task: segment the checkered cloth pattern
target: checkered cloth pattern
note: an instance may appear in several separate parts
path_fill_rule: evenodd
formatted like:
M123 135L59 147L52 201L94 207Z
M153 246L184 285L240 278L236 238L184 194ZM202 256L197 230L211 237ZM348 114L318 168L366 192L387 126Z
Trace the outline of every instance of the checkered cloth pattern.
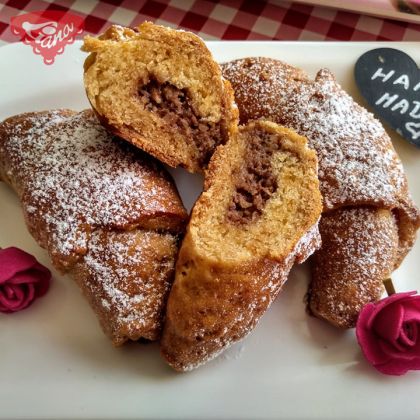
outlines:
M107 0L100 1L90 0L0 0L0 45L18 41L17 37L12 34L9 26L11 17L31 11L46 10L63 10L82 16L85 20L85 33L97 34L111 24L118 24L126 26L135 26L145 20L153 21L164 25L193 31L205 39L244 40L329 40L352 41L420 41L420 25L340 11L331 8L317 7L288 1L274 0L223 0L219 1L203 0Z

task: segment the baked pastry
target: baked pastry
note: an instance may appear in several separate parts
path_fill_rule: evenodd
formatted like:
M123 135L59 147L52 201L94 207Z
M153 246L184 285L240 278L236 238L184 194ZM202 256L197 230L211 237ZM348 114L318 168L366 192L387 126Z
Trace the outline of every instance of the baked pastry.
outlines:
M303 71L277 60L266 58L245 58L222 65L223 74L233 85L242 123L259 118L268 119L293 129L308 139L308 144L318 153L320 187L324 198L323 215L320 225L323 247L314 255L313 276L309 292L309 307L313 314L339 327L354 327L360 309L367 303L378 300L383 292L382 282L396 269L412 246L420 223L419 211L411 199L402 165L389 137L378 120L357 104L336 82L333 75L327 70L320 70L313 81Z
M307 148L306 139L289 130L270 122L259 121L240 128L238 134L232 137L226 145L218 147L206 171L204 191L194 206L185 237L182 243L176 267L175 281L169 295L164 328L161 341L161 349L163 356L172 367L180 371L190 370L213 358L231 344L241 339L251 331L280 290L293 263L304 261L319 245L318 222L322 207L317 176L317 161L315 153Z
M34 238L50 255L53 263L60 271L72 274L97 315L104 330L116 346L128 340L137 340L142 337L151 340L157 339L160 335L164 305L173 279L174 265L178 247L178 235L183 231L187 216L172 180L156 162L122 140L111 137L100 124L92 111L74 112L67 109L23 114L9 118L0 124L0 178L12 186L21 200L27 225Z
M233 100L233 93L229 84L221 76L221 70L202 40L192 33L171 29L145 22L135 30L118 26L112 26L98 38L85 37L82 49L91 53L86 59L84 69L84 81L88 99L104 125L114 133L173 167L180 165L192 172L200 172L207 164L216 146L226 142L230 133L236 129L238 112Z

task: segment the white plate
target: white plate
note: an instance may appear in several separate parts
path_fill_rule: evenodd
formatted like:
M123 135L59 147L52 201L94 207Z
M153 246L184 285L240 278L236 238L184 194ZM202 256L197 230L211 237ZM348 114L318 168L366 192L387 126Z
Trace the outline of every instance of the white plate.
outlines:
M54 270L54 282L47 296L39 300L29 309L13 315L0 315L0 418L28 417L45 418L321 418L417 418L420 410L419 390L420 372L413 372L399 378L380 375L363 359L353 331L341 331L306 315L303 300L308 280L307 267L295 267L283 292L248 338L230 349L214 361L191 373L177 374L164 364L158 352L158 346L133 344L116 350L103 335L93 313L70 278L61 276ZM84 57L77 45L67 46L64 55L57 57L55 65L47 66L25 45L12 45L0 49L0 119L20 112L60 107L82 109L88 106L82 86L82 64ZM355 61L364 51L387 44L345 43L208 42L217 60L222 61L252 55L272 56L301 67L313 74L321 67L329 67L348 91L360 100L356 92L352 72ZM0 184L0 247L18 246L33 254L44 264L51 267L46 252L39 248L26 230L18 201L9 188ZM405 166L415 200L420 204L420 151L390 132ZM401 291L420 288L420 243L394 276L396 288ZM175 174L183 196L191 204L200 181L178 169ZM420 44L398 43L391 45L405 51L420 63Z

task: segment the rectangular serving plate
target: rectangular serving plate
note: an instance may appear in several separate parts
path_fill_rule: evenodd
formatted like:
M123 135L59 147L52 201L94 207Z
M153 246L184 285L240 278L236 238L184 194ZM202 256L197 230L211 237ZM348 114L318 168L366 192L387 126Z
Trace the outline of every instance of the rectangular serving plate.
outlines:
M307 265L295 266L283 291L251 335L231 348L214 361L195 371L178 375L163 363L157 344L143 345L134 343L123 348L115 349L101 332L95 316L71 279L60 275L52 268L47 255L34 241L26 230L18 200L7 186L0 182L0 247L17 246L33 254L54 272L54 280L48 295L34 303L30 309L11 315L0 314L0 418L184 418L250 418L324 419L357 418L371 419L416 418L420 410L419 389L420 372L412 372L400 378L382 376L365 362L356 341L354 331L341 331L305 314L304 299L309 278ZM20 112L65 107L80 110L88 106L82 83L82 67L85 56L78 43L67 47L52 66L43 65L41 57L34 54L29 46L16 44L0 48L0 120ZM270 56L303 68L313 76L322 67L329 67L343 86L358 102L364 104L354 86L353 69L356 59L367 50L387 46L402 49L420 63L420 45L416 43L391 43L207 42L217 60L224 61L247 56ZM415 201L420 204L420 151L388 129L405 167ZM398 291L418 289L420 282L420 245L418 243L392 278ZM201 187L201 179L178 169L172 171L187 207L191 207Z

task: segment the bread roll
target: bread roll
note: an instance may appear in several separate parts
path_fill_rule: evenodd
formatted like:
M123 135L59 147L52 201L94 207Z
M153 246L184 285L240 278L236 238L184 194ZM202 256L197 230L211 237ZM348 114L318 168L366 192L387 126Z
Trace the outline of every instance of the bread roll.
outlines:
M76 113L67 109L23 114L9 118L0 124L0 178L12 186L20 198L29 231L38 243L47 250L56 268L73 276L97 315L105 332L116 345L141 338L156 340L160 335L163 311L173 278L175 260L178 248L178 235L183 232L187 216L172 180L157 163L126 143L109 135L99 123L92 111Z
M318 222L321 210L321 198L318 187L316 154L307 148L306 139L289 130L270 122L251 122L243 128L225 145L218 148L211 161L205 179L205 189L194 206L186 235L182 243L176 267L176 278L169 296L161 347L163 356L172 367L181 371L192 369L213 358L230 345L246 336L255 326L280 290L294 261L301 262L319 246Z
M220 68L201 39L190 32L179 31L145 22L135 30L118 26L112 26L98 38L86 36L82 50L90 53L85 62L84 82L89 101L105 126L116 134L173 167L180 165L191 172L201 172L206 166L216 146L226 142L230 133L236 130L238 114L230 84L222 78Z
M318 156L320 186L323 197L323 219L320 224L323 245L314 258L313 277L309 295L309 307L314 314L337 326L348 328L355 325L359 311L366 304L380 299L383 291L382 283L399 265L415 241L416 232L420 225L420 214L409 193L407 182L402 165L389 137L379 121L355 102L339 85L330 71L324 69L319 71L314 81L301 70L275 59L256 57L236 60L222 65L224 76L230 81L234 89L242 123L255 119L267 119L295 130L308 139L308 145L316 151Z

